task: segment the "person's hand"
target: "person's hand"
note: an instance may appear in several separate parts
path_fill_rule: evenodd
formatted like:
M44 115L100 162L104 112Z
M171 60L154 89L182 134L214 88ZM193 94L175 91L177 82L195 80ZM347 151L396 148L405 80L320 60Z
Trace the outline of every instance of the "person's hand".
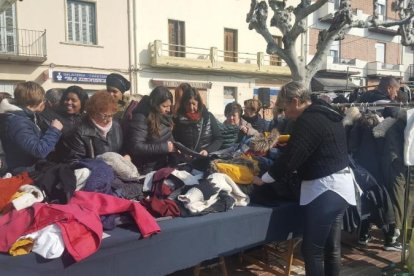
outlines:
M52 119L51 126L61 131L63 129L63 125L58 119L54 119L53 121Z
M208 154L209 153L205 150L203 150L198 153L203 156L207 156Z
M254 176L253 180L253 184L260 186L264 184L264 183L260 177L256 176Z
M175 147L173 143L170 141L167 142L168 148L168 152L174 152L175 151Z
M243 133L247 134L248 130L249 130L247 126L241 126L240 129Z
M123 156L124 159L131 162L131 158L130 155L127 154Z

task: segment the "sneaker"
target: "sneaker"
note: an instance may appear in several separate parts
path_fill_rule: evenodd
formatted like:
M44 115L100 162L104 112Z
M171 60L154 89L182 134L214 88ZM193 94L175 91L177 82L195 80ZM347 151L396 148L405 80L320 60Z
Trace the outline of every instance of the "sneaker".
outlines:
M396 242L392 243L388 243L384 244L383 248L385 249L383 250L390 251L402 251L402 244L399 242Z
M366 234L364 235L360 237L359 236L358 243L360 245L366 246L368 243L369 242L372 240L372 236L370 234Z

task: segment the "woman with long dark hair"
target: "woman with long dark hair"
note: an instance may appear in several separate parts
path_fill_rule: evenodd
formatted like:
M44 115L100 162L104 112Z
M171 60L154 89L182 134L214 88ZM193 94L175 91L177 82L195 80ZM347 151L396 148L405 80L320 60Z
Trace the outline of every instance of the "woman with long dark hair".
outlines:
M182 96L176 116L173 134L176 141L180 142L187 147L207 157L208 153L216 151L220 149L223 142L222 134L215 118L214 115L209 112L203 103L200 95L198 91L191 87L187 87L183 92Z
M125 150L131 157L133 162L137 167L141 174L167 166L169 163L169 153L176 151L173 144L172 130L173 124L171 116L171 108L173 101L172 93L166 88L162 86L158 86L151 92L149 96L144 96L135 109L131 120L127 122L125 140Z

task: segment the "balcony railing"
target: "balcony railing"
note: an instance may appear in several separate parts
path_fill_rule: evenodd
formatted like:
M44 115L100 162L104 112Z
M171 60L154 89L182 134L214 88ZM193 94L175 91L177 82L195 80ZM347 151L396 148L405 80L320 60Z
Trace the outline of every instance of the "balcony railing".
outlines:
M380 76L391 75L391 76L400 77L403 73L403 66L400 64L388 64L380 62L374 61L376 62L371 62L367 63L367 75L376 75Z
M243 73L266 74L280 74L290 76L290 70L278 56L274 55L267 55L262 52L254 53L227 51L219 49L215 47L207 48L194 47L185 45L175 45L162 43L159 39L150 44L150 48L152 60L151 61L153 66L164 67L180 67L189 69L223 71L238 71Z
M21 29L14 29L10 28L0 27L0 59L20 60L33 61L42 61L46 60L47 55L46 48L46 31L41 31Z
M410 81L413 81L414 79L414 64L410 64L408 68L409 73L409 77Z

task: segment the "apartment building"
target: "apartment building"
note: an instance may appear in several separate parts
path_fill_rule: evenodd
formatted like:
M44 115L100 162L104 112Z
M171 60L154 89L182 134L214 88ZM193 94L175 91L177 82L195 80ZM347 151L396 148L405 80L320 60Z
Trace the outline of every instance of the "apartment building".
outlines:
M128 1L113 0L95 1L60 0L25 0L16 2L0 14L0 91L12 92L15 84L21 81L33 80L43 85L45 89L54 88L65 88L71 85L78 85L90 91L95 91L105 88L105 80L108 73L117 72L129 78L130 65L128 47L129 43L128 36Z
M376 85L381 77L391 75L399 79L406 80L407 76L407 71L409 67L407 61L404 57L405 48L400 43L400 38L397 34L397 27L387 28L378 27L378 28L361 29L355 28L346 34L343 40L335 41L330 48L329 55L324 58L322 66L312 82L313 90L330 90L352 88L357 86ZM318 35L320 30L328 27L328 24L332 22L333 15L340 5L340 0L331 0L320 9L314 13L313 17L308 18L309 33L308 44L308 53L307 58L310 59L315 54ZM373 14L373 1L359 0L353 0L351 3L355 19L366 19ZM380 19L389 20L398 20L398 15L391 10L392 1L388 0L379 0L377 9Z
M290 80L290 71L282 61L276 56L270 56L265 53L266 43L262 37L254 31L250 31L245 20L250 7L250 1L242 0L228 0L224 1L216 0L207 1L201 0L180 0L172 1L155 0L151 1L137 1L137 49L139 49L138 92L144 94L155 85L164 85L172 90L182 82L187 82L199 89L209 110L218 115L223 115L225 104L236 100L241 104L245 100L253 97L258 88L263 87L270 88L271 93L274 97L282 85ZM276 29L271 28L275 39L281 44L281 38Z
M250 1L242 0L211 1L197 0L154 1L134 0L19 0L0 14L0 90L11 92L16 82L34 79L46 88L63 88L75 84L91 91L103 90L106 75L112 72L119 72L132 81L131 93L148 94L156 85L164 85L173 91L180 83L187 82L199 89L208 108L216 115L222 115L226 103L236 100L240 103L256 95L260 87L270 88L272 101L279 88L290 79L290 70L278 56L265 54L266 43L262 37L254 31L249 30L245 19L250 7ZM319 71L312 82L316 90L329 90L351 88L356 86L376 84L381 76L390 75L406 80L412 77L414 55L411 48L401 46L396 29L373 28L369 29L352 29L343 40L334 42ZM308 31L298 40L297 53L308 62L315 53L318 34L321 29L328 28L334 12L338 9L340 0L331 0L307 19ZM356 18L365 19L373 13L372 1L352 0L352 7ZM392 20L398 17L392 10L390 0L379 0L378 11L383 18ZM281 36L275 28L270 28L275 40L281 44ZM294 6L300 1L296 0L286 3Z
M106 75L112 72L119 72L132 81L132 93L148 94L156 85L163 85L172 90L182 82L187 82L199 89L208 107L214 114L222 115L226 103L236 100L241 103L245 100L253 97L259 87L269 87L273 98L279 88L290 79L290 71L278 57L265 54L266 44L263 38L253 31L249 30L245 19L251 2L243 0L210 1L198 0L178 0L174 1L156 0L25 0L18 1L0 14L0 90L11 92L18 81L34 80L40 83L46 88L64 88L70 85L79 85L90 91L103 89ZM274 29L274 39L281 43L280 34Z

